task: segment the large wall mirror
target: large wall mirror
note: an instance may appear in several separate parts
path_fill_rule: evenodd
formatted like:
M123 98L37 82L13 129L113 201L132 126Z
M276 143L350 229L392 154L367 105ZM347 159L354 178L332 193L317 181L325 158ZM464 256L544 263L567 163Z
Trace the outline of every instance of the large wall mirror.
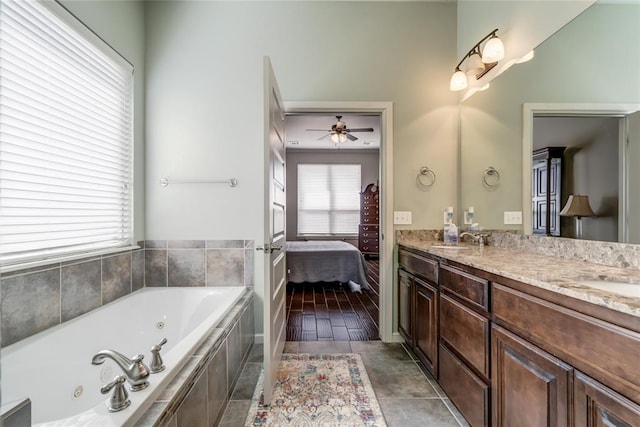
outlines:
M582 239L640 242L640 191L638 151L639 137L623 145L626 133L638 128L638 114L630 115L640 108L640 6L640 2L606 2L594 4L538 47L532 61L514 66L492 82L488 90L476 94L461 104L460 185L460 212L473 205L476 219L485 229L514 229L529 234L536 216L532 199L533 150L551 146L566 146L565 176L562 188L562 198L553 209L560 211L571 193L591 194L590 203L597 217L582 219ZM573 218L560 218L561 231L556 235L577 237ZM504 225L504 211L523 211L523 225ZM490 168L498 170L500 180L493 186L487 186L485 173ZM603 146L604 133L613 142L610 150Z

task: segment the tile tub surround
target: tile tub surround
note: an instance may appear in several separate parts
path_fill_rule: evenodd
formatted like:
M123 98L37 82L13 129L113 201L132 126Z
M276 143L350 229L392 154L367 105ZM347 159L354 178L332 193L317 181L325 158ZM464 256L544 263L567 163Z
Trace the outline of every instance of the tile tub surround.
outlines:
M114 254L93 257L71 262L60 263L2 274L0 279L1 341L2 348L39 332L81 315L141 288L144 286L144 249L136 249Z
M433 247L434 242L400 237L395 241L400 245L430 253L434 255L510 279L529 284L544 289L634 316L640 317L640 299L625 296L581 285L577 282L587 280L608 280L640 284L640 270L616 267L558 257L491 246L469 246L469 250L457 251Z
M1 347L6 346L81 315L146 286L243 286L254 288L254 242L250 240L150 240L138 243L139 248L108 255L89 257L71 262L57 263L3 274L0 278L0 315Z
M252 346L255 333L254 329L253 290L247 288L240 301L236 304L193 355L171 384L161 395L136 425L141 427L160 426L192 427L217 425L223 414L249 355Z

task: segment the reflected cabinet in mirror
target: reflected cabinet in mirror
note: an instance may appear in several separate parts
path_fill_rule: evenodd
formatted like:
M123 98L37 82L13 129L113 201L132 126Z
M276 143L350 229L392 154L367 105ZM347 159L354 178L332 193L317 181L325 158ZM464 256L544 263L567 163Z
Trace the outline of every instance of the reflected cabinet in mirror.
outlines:
M640 161L640 112L640 75L640 2L597 2L535 49L535 58L529 62L515 65L492 82L488 90L479 92L461 104L460 185L462 210L474 206L476 222L487 229L510 229L537 234L596 240L640 243ZM489 166L495 167L501 175L500 186L490 190L483 186L482 173ZM575 208L563 210L571 196L586 196L593 215ZM546 167L558 168L554 175L540 168L541 150L551 150L556 154L563 147L557 161L549 161ZM523 211L523 225L504 225L504 214L508 211ZM554 197L546 192L559 191ZM574 197L576 202L586 198Z

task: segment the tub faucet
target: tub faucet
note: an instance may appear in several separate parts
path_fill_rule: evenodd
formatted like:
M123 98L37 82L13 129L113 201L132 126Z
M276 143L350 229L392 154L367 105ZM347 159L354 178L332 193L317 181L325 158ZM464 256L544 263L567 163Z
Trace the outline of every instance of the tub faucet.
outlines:
M145 388L150 384L147 380L150 374L147 366L141 360L145 357L141 354L139 354L130 359L116 351L107 349L99 352L92 357L92 364L97 365L102 364L106 358L113 360L124 372L126 374L128 382L132 391L138 391Z

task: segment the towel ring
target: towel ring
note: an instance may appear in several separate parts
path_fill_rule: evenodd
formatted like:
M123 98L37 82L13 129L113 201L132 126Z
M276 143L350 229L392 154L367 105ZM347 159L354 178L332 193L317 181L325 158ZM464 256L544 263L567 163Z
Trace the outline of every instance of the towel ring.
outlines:
M493 190L498 187L501 178L499 173L493 166L489 166L483 173L482 181L484 186L489 190Z
M425 191L429 190L434 184L436 180L436 176L435 172L430 169L426 166L420 167L419 173L416 177L416 184L419 189Z

